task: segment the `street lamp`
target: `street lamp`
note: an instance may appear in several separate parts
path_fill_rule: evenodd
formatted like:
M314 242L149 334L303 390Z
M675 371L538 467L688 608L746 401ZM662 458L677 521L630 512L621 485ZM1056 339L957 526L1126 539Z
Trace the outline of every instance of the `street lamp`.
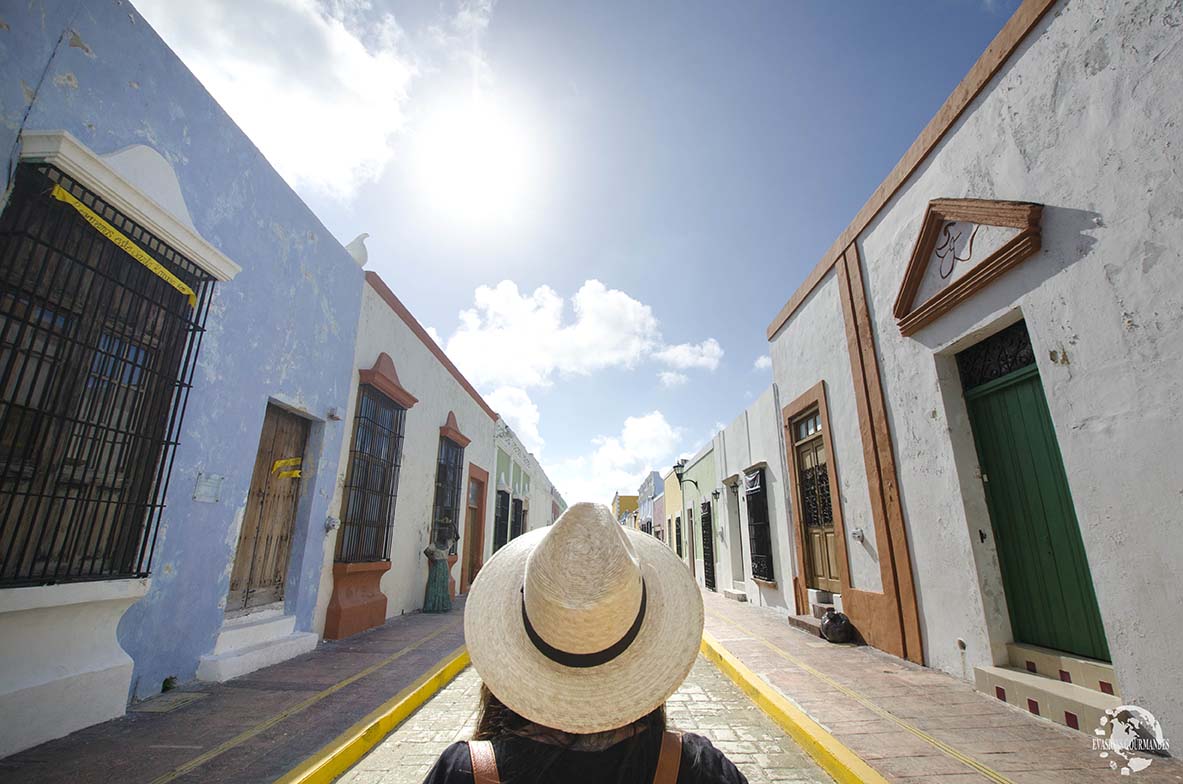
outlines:
M684 458L679 460L673 465L673 470L679 483L679 488L680 490L684 482L689 482L694 485L696 489L701 493L695 480L685 480L684 476L686 464L686 460Z

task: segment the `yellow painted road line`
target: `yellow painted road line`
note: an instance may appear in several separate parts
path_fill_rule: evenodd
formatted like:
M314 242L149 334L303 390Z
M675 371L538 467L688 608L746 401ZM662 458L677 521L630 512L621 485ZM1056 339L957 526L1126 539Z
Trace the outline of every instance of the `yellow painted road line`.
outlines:
M342 689L379 670L446 632L456 628L460 622L453 622L419 639L380 661L334 684L287 709L278 713L242 732L210 750L196 757L153 780L150 784L165 784L181 777L292 716L302 712Z
M725 674L762 710L779 726L839 784L887 784L887 780L851 750L742 663L708 633L704 631L701 649L703 654Z
M1012 780L1000 773L883 708L873 701L809 665L802 660L785 651L763 636L737 623L708 610L707 614L716 620L729 625L758 640L771 650L797 667L822 681L873 712L933 746L943 753L979 773L996 784L1015 784Z
M469 665L469 658L466 648L462 645L444 659L434 670L427 673L355 724L300 765L276 781L275 784L328 784L348 770L418 708L432 697Z

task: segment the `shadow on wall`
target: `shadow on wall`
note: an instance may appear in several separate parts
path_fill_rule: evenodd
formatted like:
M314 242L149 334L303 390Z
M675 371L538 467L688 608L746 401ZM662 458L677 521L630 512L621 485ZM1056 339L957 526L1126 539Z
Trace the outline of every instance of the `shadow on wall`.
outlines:
M1104 228L1100 214L1092 211L1044 205L1041 224L1041 250L1033 257L989 284L981 291L911 337L934 352L965 334L992 314L1018 303L1022 297L1069 267L1090 255L1097 241L1091 233Z

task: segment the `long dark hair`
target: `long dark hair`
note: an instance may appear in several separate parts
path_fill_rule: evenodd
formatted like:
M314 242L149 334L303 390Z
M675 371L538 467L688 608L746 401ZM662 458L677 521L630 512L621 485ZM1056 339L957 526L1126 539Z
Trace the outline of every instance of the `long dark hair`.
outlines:
M482 683L479 711L474 740L503 741L497 745L499 774L504 784L523 784L547 780L546 772L579 740L580 736L540 727L509 708ZM666 728L666 712L664 704L629 726L635 732L612 747L622 746L623 750L615 781L621 784L650 781L656 768L663 734ZM530 735L546 734L548 742L530 742ZM549 742L556 739L569 738L567 742Z

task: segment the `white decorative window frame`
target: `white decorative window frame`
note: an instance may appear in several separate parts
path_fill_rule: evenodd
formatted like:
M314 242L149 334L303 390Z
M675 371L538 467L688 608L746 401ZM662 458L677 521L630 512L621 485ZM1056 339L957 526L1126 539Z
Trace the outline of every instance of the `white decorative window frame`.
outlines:
M179 209L169 210L158 199L130 182L108 163L108 159L118 156L134 148L126 148L106 156L99 156L66 131L26 131L21 134L21 162L41 162L52 165L64 171L167 244L222 282L232 280L242 268L205 239L191 224L182 200ZM176 190L176 198L182 198L175 174L169 166L169 173L175 182L164 187ZM145 147L157 156L159 152ZM168 166L161 155L159 160Z

